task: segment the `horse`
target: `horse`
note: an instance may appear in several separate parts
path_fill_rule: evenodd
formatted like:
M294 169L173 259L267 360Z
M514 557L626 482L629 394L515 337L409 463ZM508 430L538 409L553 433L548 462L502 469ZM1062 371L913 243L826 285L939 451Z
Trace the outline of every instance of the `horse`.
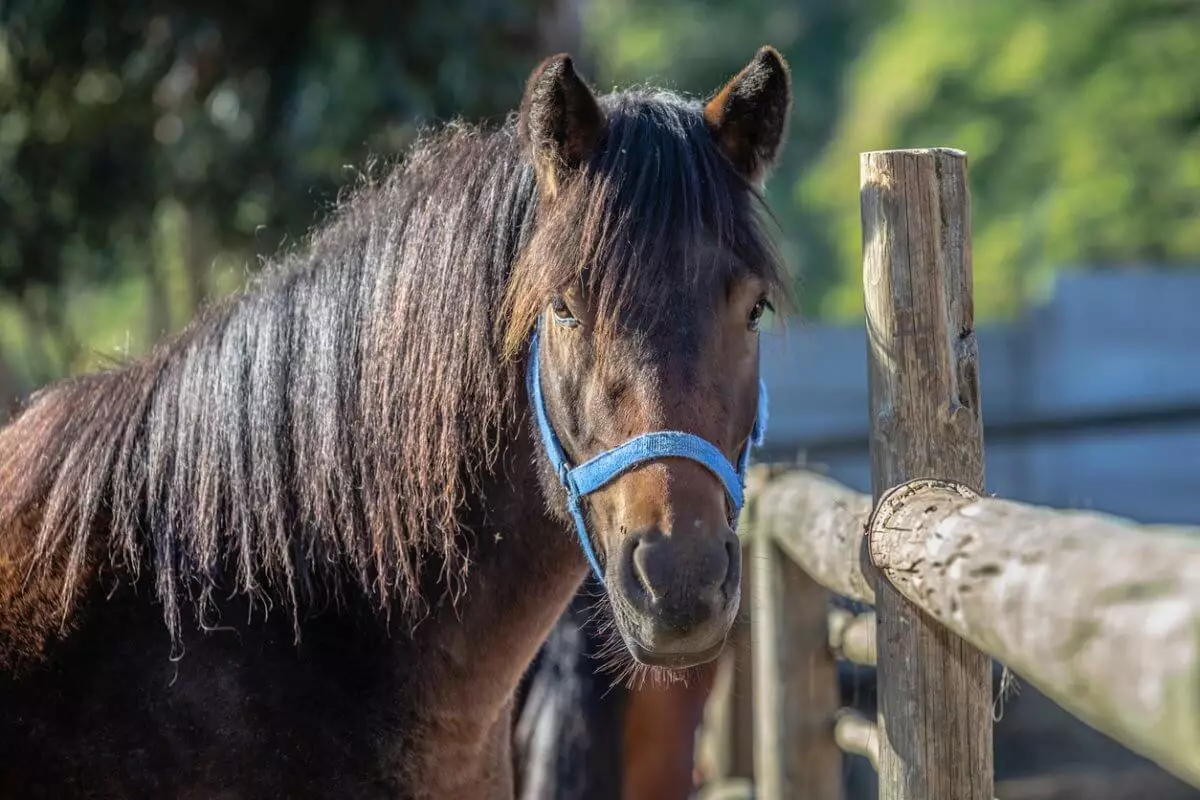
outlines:
M428 132L395 163L363 176L303 240L277 254L238 292L215 302L144 355L42 388L0 434L0 797L171 797L510 798L514 793L511 713L522 676L590 569L604 588L597 612L608 615L613 679L678 679L717 656L738 609L740 471L765 417L757 364L760 320L789 293L762 187L778 156L791 107L789 67L766 45L720 89L702 101L645 86L598 95L580 76L569 53L548 58L531 71L519 107L494 126L454 121Z

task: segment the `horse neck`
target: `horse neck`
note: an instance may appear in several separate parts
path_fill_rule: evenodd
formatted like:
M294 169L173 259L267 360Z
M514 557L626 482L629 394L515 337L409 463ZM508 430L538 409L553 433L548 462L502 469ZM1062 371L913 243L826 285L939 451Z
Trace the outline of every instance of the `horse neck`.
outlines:
M583 580L587 568L584 556L565 525L548 514L535 466L532 438L523 425L506 445L505 468L486 480L472 508L488 508L488 513L469 512L464 522L469 534L470 569L463 596L453 606L440 609L441 635L451 651L460 653L478 672L481 689L507 698Z
M518 683L579 587L587 570L585 558L565 526L548 515L534 466L532 439L524 428L505 448L505 461L511 466L483 483L464 522L469 534L470 568L463 595L454 602L441 602L428 620L417 627L413 644L420 654L412 688L423 734L414 754L412 766L436 796L476 796L479 788L496 779L511 786L509 744L512 710Z

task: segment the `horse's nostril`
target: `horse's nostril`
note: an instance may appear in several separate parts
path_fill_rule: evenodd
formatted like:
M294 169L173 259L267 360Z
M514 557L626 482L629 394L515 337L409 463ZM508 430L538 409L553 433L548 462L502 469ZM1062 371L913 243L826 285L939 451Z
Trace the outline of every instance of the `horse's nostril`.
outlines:
M644 533L638 533L631 537L631 551L630 556L635 580L639 588L651 602L656 602L658 598L654 590L655 582L651 574L652 545L647 541L649 537Z
M636 605L655 608L656 614L675 606L686 607L718 606L736 596L740 586L740 543L736 535L728 529L712 538L707 534L694 537L683 535L670 538L655 528L633 533L626 538L623 548L623 586L630 600Z
M726 574L721 586L727 597L732 597L740 587L740 565L741 547L740 542L735 534L726 540L725 547L727 557Z

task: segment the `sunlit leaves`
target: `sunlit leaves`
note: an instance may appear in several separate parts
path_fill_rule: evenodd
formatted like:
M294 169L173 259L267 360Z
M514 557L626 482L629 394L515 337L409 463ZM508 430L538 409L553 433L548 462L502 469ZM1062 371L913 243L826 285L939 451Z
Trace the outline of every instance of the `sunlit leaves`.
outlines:
M1034 0L1000 3L946 2L912 3L881 31L856 64L844 113L817 170L797 186L800 201L823 211L835 230L841 278L821 310L841 317L861 314L857 181L859 150L944 145L966 149L970 157L977 310L985 317L1013 313L1057 270L1092 266L1193 265L1200 263L1200 89L1199 8L1193 4L1128 0L1087 3L1051 3Z

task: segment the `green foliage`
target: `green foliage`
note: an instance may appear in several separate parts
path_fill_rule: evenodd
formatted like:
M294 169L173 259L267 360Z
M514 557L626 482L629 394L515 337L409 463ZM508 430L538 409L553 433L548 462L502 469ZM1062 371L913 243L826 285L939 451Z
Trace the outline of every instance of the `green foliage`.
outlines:
M911 4L878 34L854 66L848 104L828 147L813 173L797 185L797 203L820 212L837 235L838 287L822 301L822 313L847 317L861 313L858 153L865 150L933 146L955 146L968 152L973 209L973 243L977 309L983 317L1014 313L1060 268L1184 264L1200 262L1200 69L1200 6L1162 0L1105 0L1058 3L1028 0L993 3L930 0Z
M526 74L544 49L539 35L543 0L360 0L354 4L315 0L160 0L134 4L82 3L71 0L18 0L0 6L0 343L27 386L88 366L91 350L137 352L163 332L180 326L206 298L232 287L259 258L302 236L371 156L391 157L410 142L421 125L457 116L495 119L517 104Z
M454 117L495 119L515 106L531 65L564 43L545 38L557 12L582 9L583 68L603 88L653 82L704 97L736 72L764 42L780 48L793 68L795 106L787 148L768 189L788 257L799 273L802 310L811 317L853 317L861 313L858 154L862 150L937 145L960 147L970 154L977 309L982 317L1012 313L1059 268L1196 263L1200 255L1200 6L1181 0L1097 0L1093 2L916 0L660 0L440 0L333 2L329 0L158 0L129 4L18 0L0 6L0 382L28 387L95 363L93 353L135 353L191 316L201 301L234 288L262 257L301 237L371 156L398 153L425 124Z

